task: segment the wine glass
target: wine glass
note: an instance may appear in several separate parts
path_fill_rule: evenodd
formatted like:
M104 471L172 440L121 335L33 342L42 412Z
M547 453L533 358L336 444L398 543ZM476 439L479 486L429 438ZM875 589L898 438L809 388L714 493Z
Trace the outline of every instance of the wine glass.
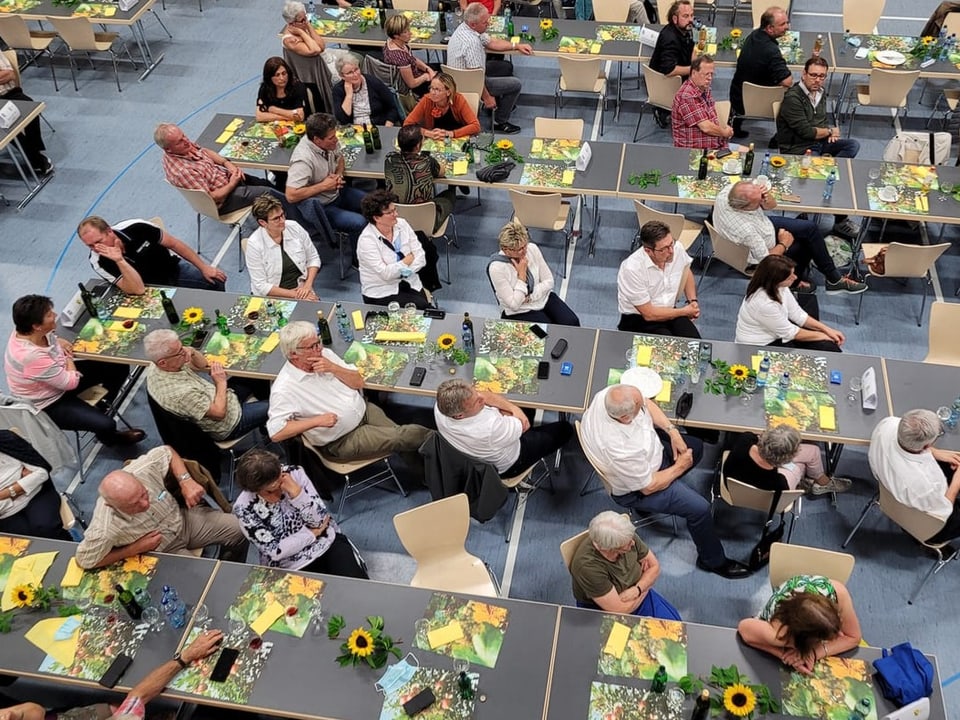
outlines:
M948 196L952 195L955 185L952 181L945 180L941 180L939 184L940 192L938 200L942 202L946 201Z
M164 627L164 621L159 609L154 606L148 606L143 609L141 617L142 621L146 624L151 632L158 632Z
M197 626L205 628L210 619L210 614L208 606L202 603L196 605L194 612L194 621Z
M325 623L325 619L322 602L318 599L313 604L311 609L310 626L312 635L316 637L320 637L324 635L326 630Z
M878 181L881 175L881 169L878 167L873 167L868 170L868 176L870 180L870 185L875 187L878 185Z
M861 388L862 388L861 378L858 376L854 376L849 382L847 397L847 404L854 405L859 401Z

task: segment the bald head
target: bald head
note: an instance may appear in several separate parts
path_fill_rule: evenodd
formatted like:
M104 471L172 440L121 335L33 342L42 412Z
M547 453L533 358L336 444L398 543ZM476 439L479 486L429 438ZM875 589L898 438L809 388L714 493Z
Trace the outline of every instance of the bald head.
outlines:
M605 410L610 417L624 424L629 424L636 417L645 402L642 393L635 387L624 384L616 384L609 389L605 398Z
M109 506L122 513L132 515L146 511L150 507L149 493L142 483L132 474L123 470L117 470L107 474L100 483L99 494Z

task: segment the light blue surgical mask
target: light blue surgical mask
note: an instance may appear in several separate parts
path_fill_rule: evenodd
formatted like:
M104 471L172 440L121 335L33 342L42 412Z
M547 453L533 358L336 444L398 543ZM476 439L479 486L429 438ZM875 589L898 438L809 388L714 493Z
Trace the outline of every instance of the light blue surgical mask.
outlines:
M415 672L419 667L419 663L417 659L412 653L408 653L404 658L387 668L375 686L377 690L385 695L390 695L396 692L403 686L412 680ZM413 660L413 664L407 661Z

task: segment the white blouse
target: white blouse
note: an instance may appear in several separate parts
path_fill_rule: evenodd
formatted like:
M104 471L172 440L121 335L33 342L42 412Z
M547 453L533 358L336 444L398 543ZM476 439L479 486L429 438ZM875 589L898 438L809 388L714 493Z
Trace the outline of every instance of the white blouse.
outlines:
M393 231L392 249L387 245L378 229L370 222L359 235L357 246L361 292L365 296L373 298L382 298L397 294L399 290L399 282L404 279L413 290L422 290L422 284L416 272L426 265L425 254L415 232L406 220L399 217ZM408 266L396 257L398 252L404 255L412 253L414 257L412 264ZM408 269L412 272L407 277L403 277L403 271Z
M808 319L808 314L801 308L788 288L783 287L779 289L780 303L770 298L764 290L758 290L743 300L738 315L736 327L736 342L760 345L766 345L779 339L785 343L792 341Z
M260 227L248 239L245 254L245 260L250 275L251 293L258 296L267 296L271 288L279 285L282 275L282 255L280 245L273 240L264 228ZM320 258L307 231L295 221L286 220L283 235L283 249L300 271L300 282L305 279L309 267L321 267Z
M501 310L509 316L543 309L554 286L554 279L552 273L541 252L535 244L527 243L527 266L534 283L533 291L528 294L526 278L519 278L514 265L510 262L491 261L488 266L488 274Z

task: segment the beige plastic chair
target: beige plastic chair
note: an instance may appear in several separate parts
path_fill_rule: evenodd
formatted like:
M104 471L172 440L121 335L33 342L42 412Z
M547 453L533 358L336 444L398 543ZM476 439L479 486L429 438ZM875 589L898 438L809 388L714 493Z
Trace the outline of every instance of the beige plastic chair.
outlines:
M606 101L607 79L603 69L603 60L599 58L590 58L586 59L561 55L557 58L560 69L560 75L555 92L555 119L562 104L564 93L579 93L591 95L596 95L601 102L600 125L600 136L604 134L604 120L606 108Z
M549 492L553 494L552 479L549 468L545 460L541 459L518 475L508 478L500 478L503 486L514 493L515 499L513 510L507 521L505 537L505 542L510 543L513 525L521 504L525 504L527 496L540 487L544 479L550 480L550 487ZM534 472L539 465L543 465L543 471L538 475L534 476Z
M59 514L63 528L69 532L75 528L77 524L77 519L64 494L60 494L60 499Z
M566 277L567 256L570 239L570 232L568 228L571 207L570 203L563 200L561 193L535 194L511 189L509 191L514 211L514 215L527 229L536 228L561 233L563 237L563 260L561 270L561 276Z
M14 83L18 86L22 87L21 77L18 62L16 51L12 49L8 49L2 51L10 64L12 71L14 74ZM41 113L40 118L52 132L56 132L56 130L48 120ZM52 54L51 56L51 70L52 68ZM1 20L4 16L0 15Z
M874 275L868 272L871 277L882 278L919 278L923 286L923 294L917 324L921 326L928 288L932 283L930 271L938 258L950 247L950 243L943 243L935 245L911 245L895 242L887 244L864 243L862 247L865 258L873 258L882 248L886 248L884 275ZM860 293L855 323L859 325L864 293Z
M71 71L76 91L79 91L76 76L76 66L74 60L74 53L81 53L89 58L90 53L107 53L111 58L115 75L118 91L122 92L119 77L118 63L119 55L112 47L120 35L116 32L95 32L92 24L87 18L51 17L47 18L54 28L67 48ZM122 48L130 62L137 66L124 43Z
M762 14L771 6L771 3L762 1L758 2L751 2L751 0L734 0L733 11L731 21L731 25L735 25L737 12L742 6L750 4L751 8L753 28L759 28ZM789 14L790 8L790 0L785 0L781 2L775 4L780 7Z
M916 540L923 546L933 551L938 558L922 578L913 593L908 600L908 604L912 604L931 575L936 574L959 554L951 551L948 542L930 542L930 538L937 534L944 526L945 521L931 514L900 503L893 496L883 485L878 483L878 493L872 498L864 509L858 521L845 540L841 547L846 547L863 523L871 509L876 506L892 521ZM944 547L949 554L945 556Z
M595 21L603 23L625 23L628 17L631 3L631 0L602 0L593 6Z
M747 82L743 82L743 97L744 109L743 118L766 120L775 120L786 89L782 86L762 86Z
M670 229L671 236L683 246L688 252L701 235L704 226L692 220L687 219L680 213L669 213L656 210L638 200L634 200L634 204L639 228L650 221L655 220L665 223ZM635 251L640 245L639 229L631 245L631 253ZM703 256L703 243L701 239L698 257L702 262Z
M726 475L724 467L730 452L724 450L721 461L721 475L719 483L719 494L722 500L732 507L754 510L765 514L769 513L775 492L758 488ZM774 514L780 516L783 523L785 514L791 514L790 525L786 535L786 542L789 543L796 520L800 515L802 508L802 499L805 493L803 490L786 490L781 493L781 497L774 510Z
M874 34L877 26L885 7L885 0L843 0L842 18L844 29L853 34Z
M406 10L413 11L425 11L429 10L429 4L428 0L394 0L393 7L396 10L402 11Z
M666 25L670 22L668 15L669 10L674 0L656 0L656 4L658 16L659 24ZM712 0L706 0L706 4L712 5L713 4ZM696 7L696 2L691 2L692 6Z
M852 137L852 131L857 110L861 106L892 108L896 109L895 118L901 109L906 115L907 105L907 96L920 75L920 71L897 71L876 68L871 71L868 84L856 84L856 101L850 111L850 122L848 130L848 137Z
M640 126L644 111L648 106L657 108L672 112L672 103L675 95L682 83L682 77L669 77L650 68L647 64L642 64L642 70L648 96L641 106L634 137L632 142L637 142Z
M775 543L771 547L769 570L769 581L774 589L793 576L805 574L825 576L846 584L851 576L855 563L854 555L806 546Z
M566 567L569 571L575 554L580 545L588 536L590 530L585 530L561 542L560 547L561 556ZM623 517L628 519L631 517L624 512Z
M59 91L58 83L56 78L52 51L48 48L57 37L57 32L31 30L23 18L14 14L0 15L0 38L10 49L28 51L32 53L27 62L29 64L36 61L39 56L46 54L49 59L50 68L56 91ZM11 60L11 64L18 77L17 84L20 85L19 78L19 70L15 51Z
M399 216L407 221L415 231L420 231L432 239L441 238L445 241L444 245L445 249L447 278L446 282L450 283L450 245L452 244L458 247L456 223L452 213L445 219L440 228L434 231L434 227L436 219L436 204L432 201L416 204L395 204ZM453 221L454 239L450 239L447 233L447 227Z
M923 362L960 366L960 335L957 331L960 326L960 304L936 301L931 304L929 327L928 353Z
M435 590L493 597L501 595L498 582L490 569L483 560L467 552L465 548L470 522L468 497L460 493L394 515L393 523L404 549L418 564L410 585Z
M534 120L534 134L536 138L547 139L583 139L584 121L582 118L568 119L562 119L542 117L537 116Z
M934 116L938 112L942 112L943 116L941 119L941 128L944 128L949 118L957 111L957 107L960 102L960 89L956 88L944 88L938 97L928 118L926 124L926 128L929 128ZM941 110L941 103L945 106Z
M441 65L442 72L449 74L455 81L458 92L463 93L471 92L481 95L484 88L484 82L485 72L484 68L468 69L459 69L451 67L447 65Z
M718 124L722 127L729 125L729 120L731 112L731 102L728 100L715 101L715 107L718 118Z
M960 37L960 13L953 12L947 14L942 24L942 29L945 29L947 35L956 34Z
M472 108L475 114L479 117L481 97L480 93L470 92L460 92L468 106Z
M718 259L735 270L748 277L752 277L753 271L749 266L749 249L745 246L734 243L714 227L709 221L705 221L704 225L707 229L710 237L712 250L704 266L698 285L702 282L714 258Z
M202 190L181 188L171 185L185 198L190 206L197 214L197 253L201 250L200 230L202 218L206 217L236 229L238 236L244 223L251 212L252 206L221 214L213 200L208 193ZM240 269L243 270L243 248L238 244L238 251L240 259Z

